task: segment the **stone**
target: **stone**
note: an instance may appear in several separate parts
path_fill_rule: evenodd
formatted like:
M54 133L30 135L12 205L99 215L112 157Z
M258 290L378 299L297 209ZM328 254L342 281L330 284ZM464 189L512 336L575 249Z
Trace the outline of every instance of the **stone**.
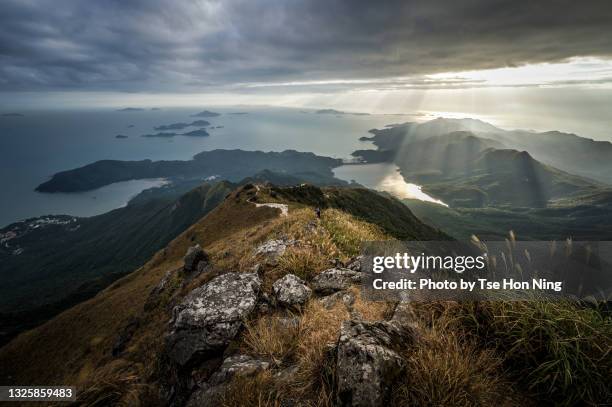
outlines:
M396 305L391 321L397 324L404 326L409 326L415 328L417 327L417 317L415 312L410 302L400 302Z
M321 298L319 300L326 309L330 309L334 307L337 302L342 301L347 308L347 309L351 310L355 300L355 296L352 292L348 291L339 291L335 293Z
M257 247L255 251L255 255L263 255L267 260L271 264L275 264L277 259L285 252L288 247L295 245L297 241L286 238L279 239L275 239L269 240Z
M365 406L370 407L383 406L388 402L393 384L405 371L405 362L396 350L403 346L409 346L414 340L414 332L404 329L397 324L385 321L369 322L350 320L342 324L337 350L336 370L338 391L337 396L337 404L343 406Z
M147 298L144 305L144 310L148 311L159 305L160 299L163 293L165 293L169 288L169 283L173 275L173 271L170 270L166 272L164 276L150 293Z
M356 257L349 260L346 267L347 268L354 271L362 271L362 264L364 257L365 256L360 255Z
M253 273L239 273L233 272L219 276L188 294L182 302L173 309L173 316L171 322L171 331L166 339L168 357L178 365L183 366L204 358L209 354L222 351L236 335L242 326L244 320L255 309L261 284L259 277Z
M194 272L198 270L198 265L200 262L204 262L208 263L209 259L208 255L198 244L189 248L184 258L184 266L183 268L186 273L190 273Z
M134 334L140 326L140 321L138 318L132 317L124 327L122 328L115 341L112 348L112 355L116 357L117 356L122 353L133 336Z
M270 368L270 362L262 359L258 359L248 355L239 354L227 357L219 368L210 378L207 382L199 384L199 388L193 392L187 403L187 407L206 406L217 406L219 397L225 388L227 383L235 376L239 376L246 377L254 375L261 371Z
M255 374L270 367L270 362L263 359L258 359L248 355L239 354L227 357L219 369L213 374L208 382L209 385L217 385L228 382L232 378L235 376L250 376Z
M314 291L323 294L330 294L342 290L348 289L353 284L362 282L362 274L352 270L341 268L333 268L324 271L313 278L311 285Z
M281 305L289 307L305 304L311 296L312 291L302 279L292 274L288 274L275 282L272 288L276 301Z

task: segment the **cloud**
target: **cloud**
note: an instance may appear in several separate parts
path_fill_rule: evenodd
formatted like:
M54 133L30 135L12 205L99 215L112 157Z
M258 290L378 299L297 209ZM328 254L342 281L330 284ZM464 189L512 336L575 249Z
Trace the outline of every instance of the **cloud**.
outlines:
M443 72L471 71L546 62L556 62L578 56L612 57L612 2L605 0L592 0L587 3L569 0L551 2L504 0L387 1L351 0L232 0L181 2L156 0L88 2L76 0L4 0L0 17L0 91L38 90L99 90L137 92L195 92L248 87L252 84L320 82L321 87L347 87L339 80L356 81L358 86L398 86L397 78L410 78L409 86L430 87L425 76ZM464 83L446 83L441 86L471 86Z

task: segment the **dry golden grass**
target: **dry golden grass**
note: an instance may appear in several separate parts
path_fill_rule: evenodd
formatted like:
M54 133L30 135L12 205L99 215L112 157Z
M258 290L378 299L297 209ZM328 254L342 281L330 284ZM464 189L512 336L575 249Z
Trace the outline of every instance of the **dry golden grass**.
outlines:
M247 322L243 336L243 346L246 352L272 360L276 365L280 365L285 361L292 357L296 349L301 332L301 327L299 323L294 324L290 321L291 317L283 317L271 315L266 315L256 320Z
M281 406L281 402L283 398L281 394L277 389L276 383L270 371L263 371L253 376L247 377L238 376L234 377L221 395L219 401L221 406L228 407L274 407Z
M479 349L475 342L468 341L458 335L456 331L443 326L429 329L421 328L422 337L417 345L405 351L404 356L407 362L407 369L404 379L394 388L392 406L471 406L508 405L520 405L519 401L511 402L516 399L513 390L504 379L501 373L502 359L489 350Z
M329 379L333 377L333 367L328 357L328 347L336 342L338 338L342 322L348 320L350 316L344 305L340 303L328 310L316 301L310 301L303 314L301 322L301 331L296 352L297 372L293 379L291 390L297 396L309 398L317 405L327 405L331 402L332 384Z
M321 271L327 268L331 263L324 257L323 257L311 247L295 247L287 250L279 259L279 269L282 275L291 273L306 281L310 280L314 277Z
M328 232L332 240L345 256L354 256L359 254L362 242L369 241L388 240L389 238L378 226L359 220L346 213L336 209L326 209L322 214L321 223Z
M207 250L235 234L278 217L276 211L270 208L256 208L251 204L241 202L230 196L224 203L171 242L167 247L159 252L145 265L131 274L117 281L94 297L62 313L38 328L20 335L0 350L0 378L10 378L10 383L22 385L74 385L93 402L104 393L115 394L118 401L138 398L134 394L147 391L142 385L153 374L161 348L170 312L163 306L159 306L149 312L143 312L144 305L151 291L168 271L182 267L182 258L189 246L198 243ZM111 356L111 350L119 332L132 318L139 318L141 322L137 332L119 358ZM214 258L220 258L221 254L214 252Z
M349 290L355 295L355 301L352 308L361 316L361 318L367 321L378 321L388 319L392 316L392 313L395 308L395 303L382 301L371 301L365 300L362 296L362 290L357 287L353 287Z

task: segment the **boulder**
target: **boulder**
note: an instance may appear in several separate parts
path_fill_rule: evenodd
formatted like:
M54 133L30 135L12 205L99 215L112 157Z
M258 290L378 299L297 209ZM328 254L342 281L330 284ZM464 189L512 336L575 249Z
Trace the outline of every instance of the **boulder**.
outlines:
M339 291L335 293L324 297L319 300L326 309L332 309L338 301L342 301L347 308L347 309L351 310L355 300L355 296L352 292L348 291Z
M200 262L208 263L209 259L208 255L198 244L189 248L184 258L184 266L183 268L186 273L192 273L198 270L198 266Z
M253 273L237 273L233 272L218 276L206 284L194 290L186 296L182 303L174 308L171 323L172 330L167 338L167 356L181 367L204 357L208 354L213 354L223 350L235 336L242 326L244 320L255 308L261 283L259 277Z
M364 259L364 256L360 255L356 257L349 260L346 267L347 268L351 270L358 271L362 271L362 263Z
M268 369L270 366L270 361L255 358L247 355L240 354L227 357L219 368L210 378L207 382L199 384L199 388L191 394L186 407L207 406L217 406L219 401L218 399L224 390L227 383L235 376L241 376L246 377L254 375L261 371Z
M167 271L164 276L149 294L146 301L144 305L144 310L148 311L159 305L162 294L171 289L170 285L170 281L173 276L173 271Z
M400 302L396 305L391 321L397 324L408 327L417 328L417 317L414 308L410 302Z
M312 293L312 290L308 287L302 279L292 274L288 274L274 282L272 289L277 302L282 305L288 307L306 304Z
M234 355L226 358L218 371L214 373L208 382L211 385L217 385L223 383L225 383L235 376L249 376L259 372L260 371L268 369L270 366L270 362L263 359L258 359L248 355L238 354L240 355Z
M117 356L122 353L133 336L140 326L140 320L133 316L121 330L117 336L112 348L112 355L116 357Z
M397 324L385 321L369 322L350 320L343 323L337 348L337 363L336 368L338 392L337 397L338 406L366 406L370 407L381 406L387 403L394 383L403 373L405 369L405 362L396 350L403 346L409 345L414 339L414 333L410 330L406 330Z
M295 245L297 241L286 238L279 239L275 239L269 240L257 247L255 251L255 255L262 255L266 258L268 263L275 264L277 259L285 252L288 247Z
M315 292L323 294L330 294L334 292L347 289L354 283L358 283L362 281L362 273L347 269L341 268L333 268L324 271L317 275L312 281L311 285Z

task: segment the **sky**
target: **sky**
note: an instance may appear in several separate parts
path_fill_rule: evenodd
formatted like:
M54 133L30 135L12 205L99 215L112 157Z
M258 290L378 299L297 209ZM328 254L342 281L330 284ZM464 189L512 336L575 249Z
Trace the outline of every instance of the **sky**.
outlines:
M612 2L607 0L552 0L548 1L502 0L375 1L355 0L224 0L220 1L122 0L90 1L70 0L2 0L0 16L0 111L30 107L121 105L261 104L332 107L372 112L423 111L488 115L490 109L516 109L515 104L539 105L544 114L563 116L582 109L585 119L600 119L600 103L609 109L612 93Z

